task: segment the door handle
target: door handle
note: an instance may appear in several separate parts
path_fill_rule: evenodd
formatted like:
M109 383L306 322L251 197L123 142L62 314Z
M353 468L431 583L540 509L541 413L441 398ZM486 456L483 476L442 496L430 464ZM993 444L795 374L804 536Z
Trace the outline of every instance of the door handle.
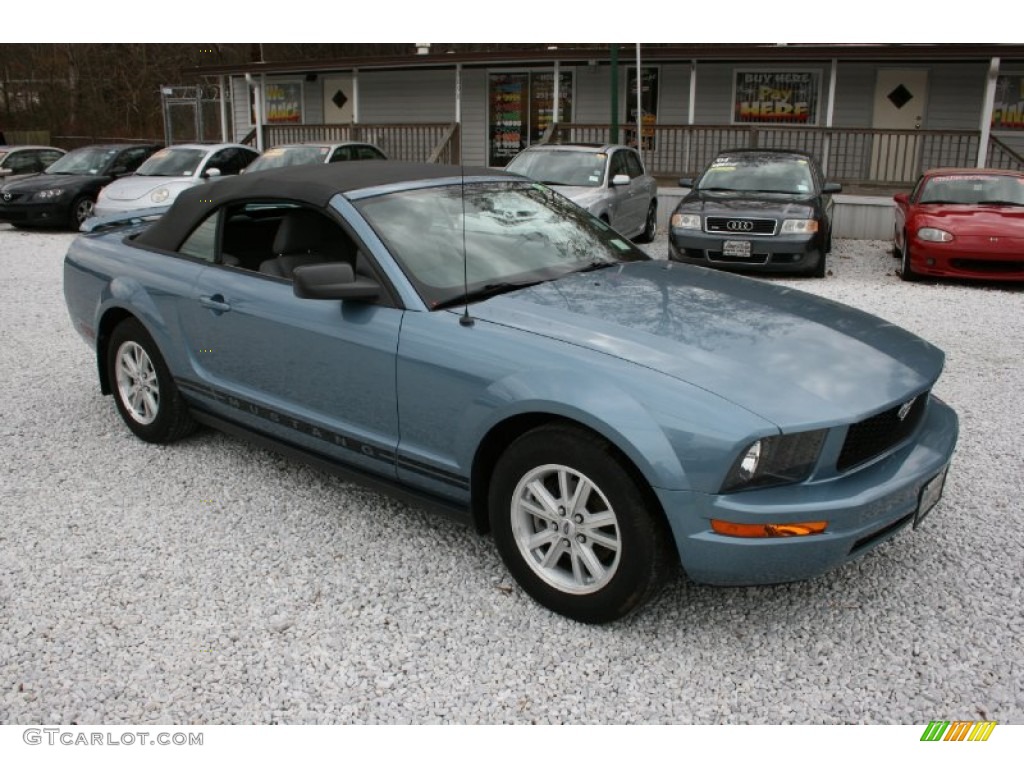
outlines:
M217 314L230 311L231 305L225 301L224 297L218 293L212 296L200 296L199 301L200 305L213 311Z

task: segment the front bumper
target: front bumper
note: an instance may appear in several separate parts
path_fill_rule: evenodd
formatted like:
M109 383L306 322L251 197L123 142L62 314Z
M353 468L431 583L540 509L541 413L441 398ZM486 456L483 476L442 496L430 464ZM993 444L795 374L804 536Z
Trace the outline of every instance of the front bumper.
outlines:
M0 202L0 222L33 226L67 226L70 214L67 202L37 202L23 202L7 204Z
M1024 245L1020 238L1002 237L995 244L988 238L982 238L975 242L970 238L960 238L949 243L943 243L919 240L915 237L911 243L911 268L922 276L946 277L1000 281L1024 281Z
M727 237L698 230L671 228L669 236L669 259L682 262L725 269L746 270L765 272L805 272L813 270L825 256L822 237L815 235L779 235L755 237ZM728 240L745 240L750 242L750 257L741 257L723 255L723 245Z
M913 522L922 488L948 468L958 435L958 421L954 410L933 396L922 424L910 441L874 463L820 481L730 494L711 495L692 492L655 489L667 515L684 570L694 582L722 585L746 585L780 583L814 577L849 562ZM825 521L829 524L824 533L797 537L747 539L722 535L711 531L712 518L735 523L786 523Z

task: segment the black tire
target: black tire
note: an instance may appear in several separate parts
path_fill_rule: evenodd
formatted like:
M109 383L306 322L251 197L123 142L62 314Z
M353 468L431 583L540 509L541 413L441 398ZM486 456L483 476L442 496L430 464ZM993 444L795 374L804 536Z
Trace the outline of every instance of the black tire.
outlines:
M117 409L126 425L140 439L153 443L169 443L188 435L196 426L155 343L142 325L134 317L123 321L113 331L107 351L106 361L108 377Z
M68 225L73 229L77 231L85 220L92 216L95 202L89 195L78 195L71 204Z
M815 266L810 269L808 273L811 276L817 278L824 278L826 275L826 271L827 261L826 252L822 251L819 255L818 261Z
M622 617L646 603L663 583L671 561L671 536L653 501L606 441L586 430L568 424L550 424L527 432L512 443L496 464L489 499L490 522L499 553L516 581L540 604L571 619L586 623L605 623ZM586 497L580 498L581 489L588 489Z
M900 276L903 281L910 282L915 282L919 280L920 276L913 269L911 262L911 251L909 241L906 234L904 236L904 243L901 254L901 263Z
M895 258L902 258L902 254L900 249L897 243L897 234L894 228L893 240L893 244L891 250L891 255Z
M652 201L648 210L643 232L636 238L636 242L641 243L649 243L654 240L657 232L657 205L656 201Z

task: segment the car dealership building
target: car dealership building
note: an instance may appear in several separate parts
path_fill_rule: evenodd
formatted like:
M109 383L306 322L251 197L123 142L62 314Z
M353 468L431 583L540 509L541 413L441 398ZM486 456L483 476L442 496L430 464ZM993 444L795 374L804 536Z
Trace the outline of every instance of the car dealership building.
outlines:
M641 115L639 148L650 171L665 180L696 175L717 152L727 148L754 146L806 150L818 156L829 178L859 189L907 188L925 169L942 166L1024 168L1024 45L974 44L936 45L633 45L525 50L503 45L486 52L447 51L422 43L403 56L356 57L323 61L289 61L203 66L193 73L219 85L221 136L263 148L287 142L360 140L375 143L392 158L502 167L523 147L545 141L621 142L637 145L637 114Z

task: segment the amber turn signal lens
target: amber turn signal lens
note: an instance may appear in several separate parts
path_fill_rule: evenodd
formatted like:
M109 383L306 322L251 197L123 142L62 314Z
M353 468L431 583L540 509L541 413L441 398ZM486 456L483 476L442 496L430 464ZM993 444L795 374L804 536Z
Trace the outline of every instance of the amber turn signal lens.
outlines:
M770 524L744 524L734 523L712 519L711 524L714 531L722 535L747 538L765 538L803 536L823 533L827 527L827 522L822 521Z

